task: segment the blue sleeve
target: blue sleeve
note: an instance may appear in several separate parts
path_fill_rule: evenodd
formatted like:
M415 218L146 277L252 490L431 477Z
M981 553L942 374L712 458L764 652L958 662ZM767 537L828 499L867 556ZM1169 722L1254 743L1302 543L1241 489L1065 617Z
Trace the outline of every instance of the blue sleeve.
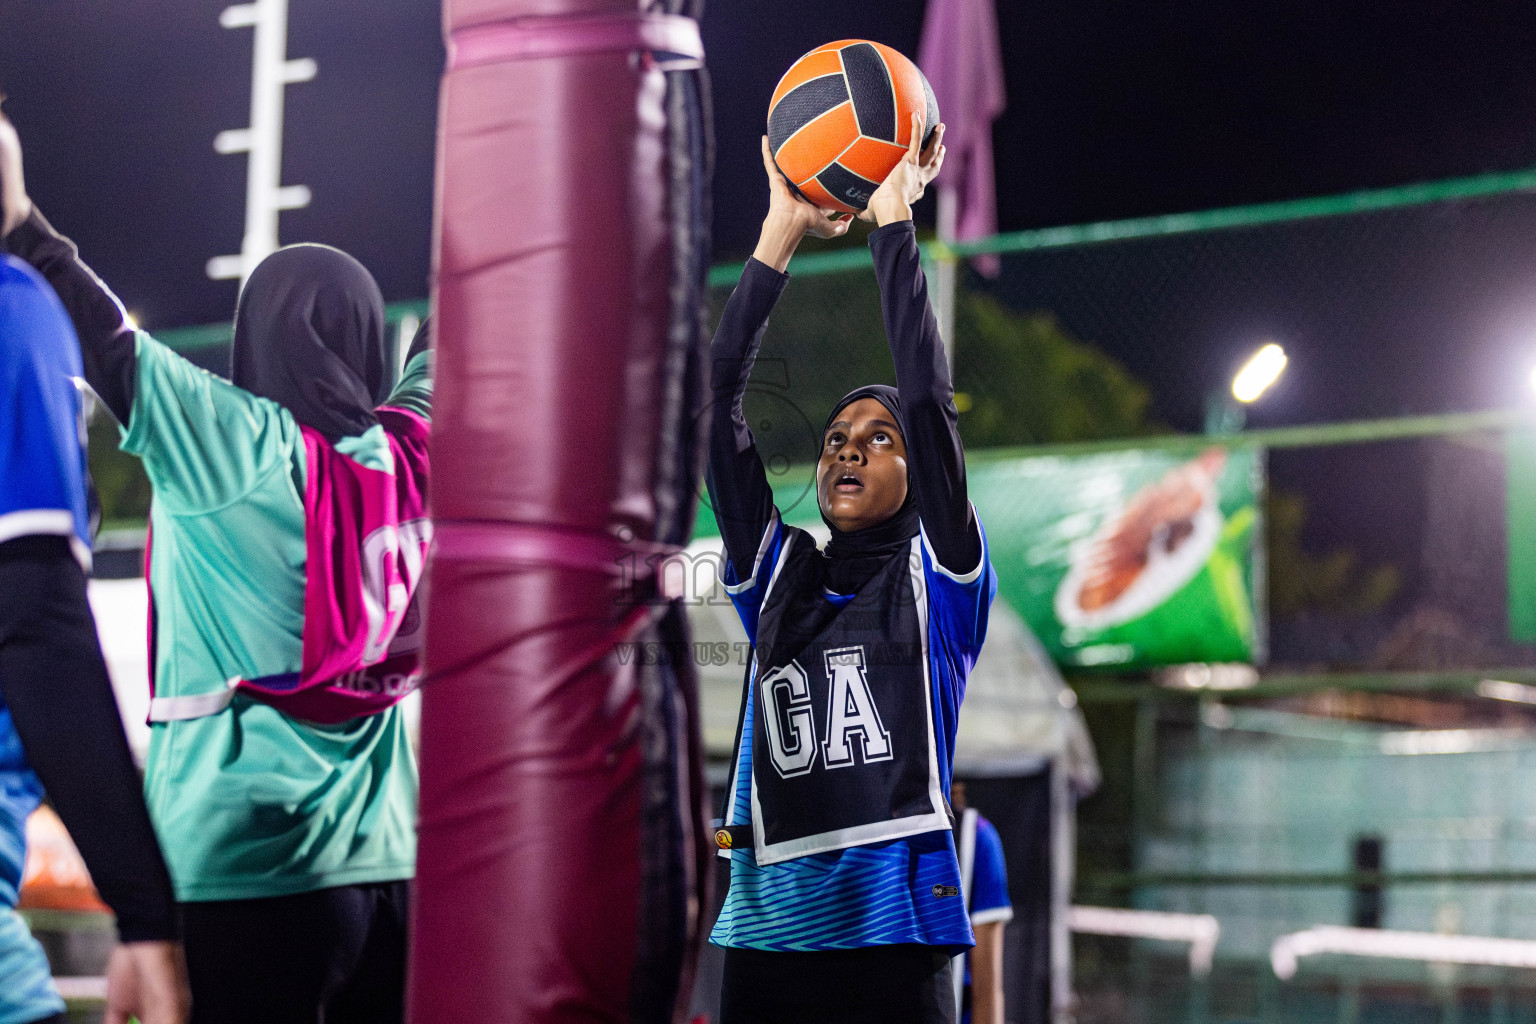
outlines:
M970 913L973 925L1012 920L1013 913L1007 887L1006 863L1000 838L995 827L985 817L979 817L977 826L975 855L973 865Z
M0 906L0 1012L3 1020L32 1021L53 1020L56 1013L62 1020L65 1006L52 981L49 962L43 948L31 934L24 920L12 908Z
M983 526L973 510L973 521L980 539L980 557L969 572L957 574L941 565L931 546L926 528L922 528L924 571L929 593L927 602L931 618L930 631L940 633L952 647L951 653L964 661L967 673L985 641L990 606L996 594L997 578L989 557L989 546Z
M81 396L77 382L82 374L79 346L67 314L47 283L30 267L10 256L0 257L0 394L6 395L0 427L0 541L31 535L66 536L82 565L88 567L90 530Z
M722 559L723 566L722 583L744 626L749 642L755 646L757 642L758 617L770 581L782 553L786 530L775 508L761 540L749 574L744 580L739 577L734 561L727 557Z
M28 764L21 740L13 724L11 713L0 698L0 910L16 906L24 873L26 843L25 822L43 799L43 786Z
M941 751L941 768L944 785L948 787L960 709L965 694L967 678L976 661L986 635L989 613L997 585L984 529L973 511L972 515L982 551L976 565L966 574L955 574L942 566L930 545L925 526L922 530L921 550L927 596L923 604L928 617L926 627L933 707Z

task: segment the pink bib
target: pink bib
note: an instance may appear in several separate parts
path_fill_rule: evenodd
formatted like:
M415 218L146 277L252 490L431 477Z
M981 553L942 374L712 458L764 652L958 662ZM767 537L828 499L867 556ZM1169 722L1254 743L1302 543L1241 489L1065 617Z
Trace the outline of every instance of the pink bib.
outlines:
M423 619L416 597L432 535L427 506L430 422L404 408L382 407L376 413L388 439L392 466L386 470L369 469L338 452L320 433L301 425L307 460L305 500L306 578L301 671L250 679L231 679L223 691L185 697L151 699L151 722L202 717L222 710L239 691L299 718L329 725L388 709L414 690L419 682Z

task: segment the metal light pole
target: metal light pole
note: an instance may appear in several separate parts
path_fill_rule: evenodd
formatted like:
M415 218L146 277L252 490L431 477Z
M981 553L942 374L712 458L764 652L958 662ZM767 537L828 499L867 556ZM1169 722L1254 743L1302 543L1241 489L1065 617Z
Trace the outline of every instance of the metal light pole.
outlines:
M278 248L278 214L283 210L302 208L311 201L310 189L302 185L284 187L280 183L285 86L311 80L317 72L317 62L308 58L289 60L286 56L288 0L258 0L227 7L220 15L220 25L229 29L254 27L254 41L250 127L221 131L214 139L214 149L221 154L248 153L248 168L245 230L240 254L215 256L206 263L207 276L215 280L239 278L242 282L260 261Z
M954 338L955 309L958 281L958 262L949 251L948 247L955 242L959 211L959 196L954 188L940 186L938 190L937 213L937 232L941 252L934 264L932 275L933 303L949 370L953 377L955 336Z
M1069 917L1075 878L1077 817L1075 797L1071 790L1069 744L1070 718L1077 704L1075 692L1065 687L1058 695L1054 717L1055 745L1056 753L1049 763L1050 835L1050 864L1051 868L1049 949L1050 1017L1052 1024L1071 1024L1075 1020L1076 1002L1073 984L1073 959Z

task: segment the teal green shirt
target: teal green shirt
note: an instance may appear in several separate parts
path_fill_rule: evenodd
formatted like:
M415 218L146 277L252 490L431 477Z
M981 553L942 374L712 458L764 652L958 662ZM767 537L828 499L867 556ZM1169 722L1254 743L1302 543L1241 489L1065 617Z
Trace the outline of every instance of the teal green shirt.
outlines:
M154 683L157 696L180 697L219 691L227 680L299 671L301 664L306 551L304 514L305 454L300 427L287 410L202 370L140 331L133 407L121 447L141 458L153 488L151 584L155 603ZM225 711L202 718L153 724L145 780L147 802L181 902L280 896L343 885L404 879L414 875L417 774L400 708L333 726L309 724L241 695ZM428 353L413 358L389 402L426 415L432 397ZM348 456L367 463L370 447L387 445L381 429L345 441Z

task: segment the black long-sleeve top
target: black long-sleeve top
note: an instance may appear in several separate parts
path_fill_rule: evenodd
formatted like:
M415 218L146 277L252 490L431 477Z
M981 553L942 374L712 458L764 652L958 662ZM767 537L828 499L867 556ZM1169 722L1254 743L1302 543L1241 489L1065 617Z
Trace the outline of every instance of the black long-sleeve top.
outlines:
M179 931L169 875L154 834L119 716L87 600L84 576L65 539L51 536L28 536L0 543L0 696L9 710L28 762L38 776L87 865L97 891L115 913L120 938L125 942L176 939Z
M911 485L925 533L941 566L957 574L969 573L981 558L980 535L969 504L953 389L935 316L930 307L913 222L905 221L881 226L868 236L882 297L883 318L895 368ZM708 484L727 555L741 578L748 574L774 512L772 490L743 412L745 390L773 308L789 277L752 258L727 304L712 343L713 397Z
M120 423L127 424L132 405L136 365L134 338L119 300L79 257L75 243L58 233L35 207L29 217L3 238L4 248L39 271L57 293L73 323L81 345L85 380Z

